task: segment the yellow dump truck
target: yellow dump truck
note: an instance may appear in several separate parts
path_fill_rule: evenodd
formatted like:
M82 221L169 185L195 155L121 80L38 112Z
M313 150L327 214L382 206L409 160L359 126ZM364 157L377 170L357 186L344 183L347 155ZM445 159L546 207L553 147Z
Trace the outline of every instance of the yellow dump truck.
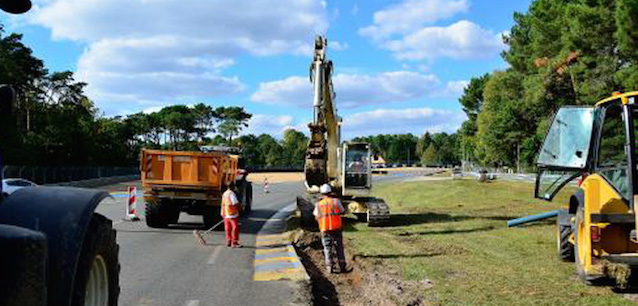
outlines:
M193 215L202 215L206 227L210 227L221 219L220 214L221 196L229 184L235 182L235 191L241 204L241 211L245 213L251 211L252 201L252 184L246 180L248 173L238 168L239 156L222 152L201 152L150 150L141 151L140 167L146 205L145 214L146 223L149 227L162 228L177 222L181 211Z

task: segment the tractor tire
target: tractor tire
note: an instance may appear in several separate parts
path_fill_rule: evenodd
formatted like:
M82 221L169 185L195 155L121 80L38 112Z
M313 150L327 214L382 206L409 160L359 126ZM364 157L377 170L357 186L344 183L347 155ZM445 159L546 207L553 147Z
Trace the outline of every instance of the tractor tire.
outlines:
M145 218L147 226L153 228L166 228L168 224L168 219L166 215L166 212L161 201L157 201L157 203L146 203L145 212Z
M85 235L80 256L78 261L71 300L71 306L91 305L102 306L114 306L118 304L118 297L120 292L119 281L120 266L118 257L119 247L116 241L116 231L112 228L112 221L99 214L94 213L91 219L89 226Z
M356 217L358 222L363 222L363 223L367 222L368 217L367 213L354 213L355 217Z
M576 271L578 276L585 284L590 285L597 286L606 285L610 283L610 279L604 276L592 275L587 274L583 267L584 263L581 263L579 252L579 224L584 223L584 207L580 206L577 211L575 225L573 228L574 232L574 237L575 243L574 247Z
M563 225L557 224L558 231L557 244L558 253L560 261L569 262L575 262L574 251L574 246L569 240L572 233L572 227L569 225Z
M203 219L205 228L208 229L215 225L220 221L222 220L219 209L217 207L211 206L205 206L203 209ZM218 230L224 227L218 227L217 230Z
M246 200L244 211L245 213L249 213L252 211L253 193L253 187L251 182L247 182L245 186Z
M165 215L166 213L167 224L174 224L178 223L179 217L181 212L179 208L175 207L165 207L166 210Z

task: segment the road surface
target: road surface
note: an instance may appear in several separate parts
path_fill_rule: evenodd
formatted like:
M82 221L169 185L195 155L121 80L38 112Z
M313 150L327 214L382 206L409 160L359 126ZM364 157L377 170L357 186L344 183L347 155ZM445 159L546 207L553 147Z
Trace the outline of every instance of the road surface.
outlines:
M222 231L215 232L207 238L213 245L199 246L195 243L192 233L193 229L203 229L201 216L192 216L182 213L179 220L180 224L169 229L153 229L146 226L143 214L143 204L140 210L142 220L137 222L121 221L124 215L127 198L122 197L107 199L100 204L97 211L114 221L120 250L119 256L121 265L119 305L170 306L183 305L194 306L217 305L288 305L295 300L296 287L291 281L274 281L258 282L253 280L254 269L255 235L267 219L278 210L294 202L297 195L303 191L303 184L299 182L270 184L270 194L263 193L261 185L254 184L253 212L241 219L241 230L240 239L245 246L239 250L226 247ZM111 191L124 191L130 185L135 185L141 190L140 183L138 181L102 187L99 188Z

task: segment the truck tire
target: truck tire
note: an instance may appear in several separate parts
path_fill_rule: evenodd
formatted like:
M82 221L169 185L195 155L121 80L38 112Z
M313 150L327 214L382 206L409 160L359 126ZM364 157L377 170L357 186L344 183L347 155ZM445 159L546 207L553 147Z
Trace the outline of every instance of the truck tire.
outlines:
M215 225L220 221L222 220L222 218L220 214L219 208L212 206L205 206L203 210L203 219L205 228L208 229ZM217 230L224 227L219 226Z
M164 207L166 211L165 213L167 222L167 224L174 224L178 223L179 217L181 212L179 208L177 207Z
M247 213L251 212L252 211L253 193L253 189L252 184L251 182L247 182L245 185L246 201L245 206L244 212Z
M145 218L147 226L153 228L167 228L168 222L164 209L163 209L161 201L156 202L158 203L146 203L145 212Z
M117 306L120 289L119 282L120 265L118 257L119 247L116 241L116 233L112 226L112 222L100 214L94 213L92 217L82 245L82 250L77 265L76 274L73 289L71 306L89 305L102 306Z
M558 231L557 244L559 259L565 262L575 262L574 251L574 246L569 240L572 233L572 229L571 225L565 225L557 224Z

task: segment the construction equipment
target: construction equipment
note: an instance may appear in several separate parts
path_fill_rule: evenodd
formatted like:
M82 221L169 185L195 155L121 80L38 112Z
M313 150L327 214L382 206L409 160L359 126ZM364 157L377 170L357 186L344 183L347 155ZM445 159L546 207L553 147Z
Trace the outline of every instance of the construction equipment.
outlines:
M239 156L222 152L203 152L148 150L144 149L141 153L140 165L141 177L146 205L145 215L147 226L157 228L162 228L178 222L179 214L183 211L192 215L203 215L205 227L210 228L221 219L220 210L222 194L231 183L235 182L235 191L241 204L241 212L250 212L252 208L252 183L247 180L248 172L238 169Z
M316 202L316 196L319 186L326 183L331 185L335 193L341 200L344 206L362 221L367 221L369 226L379 226L389 221L389 209L386 203L381 199L370 197L372 170L370 144L361 142L345 142L341 144L340 130L341 120L337 113L332 81L333 63L326 58L327 38L318 35L315 39L314 59L310 67L310 80L313 84L314 91L313 108L313 122L308 125L310 130L310 138L305 157L305 182L309 196L298 200L299 206ZM306 208L301 212L307 212Z
M638 125L638 91L623 94L615 93L610 97L599 102L594 106L566 106L559 109L554 118L538 157L538 171L536 180L535 197L551 201L564 186L578 186L571 197L567 209L559 211L557 223L557 246L560 260L575 261L576 269L580 277L589 284L615 279L618 284L624 284L632 268L638 267L638 241L636 237L637 217L635 206L638 202L638 171L636 167L636 132ZM579 184L567 184L580 176Z

